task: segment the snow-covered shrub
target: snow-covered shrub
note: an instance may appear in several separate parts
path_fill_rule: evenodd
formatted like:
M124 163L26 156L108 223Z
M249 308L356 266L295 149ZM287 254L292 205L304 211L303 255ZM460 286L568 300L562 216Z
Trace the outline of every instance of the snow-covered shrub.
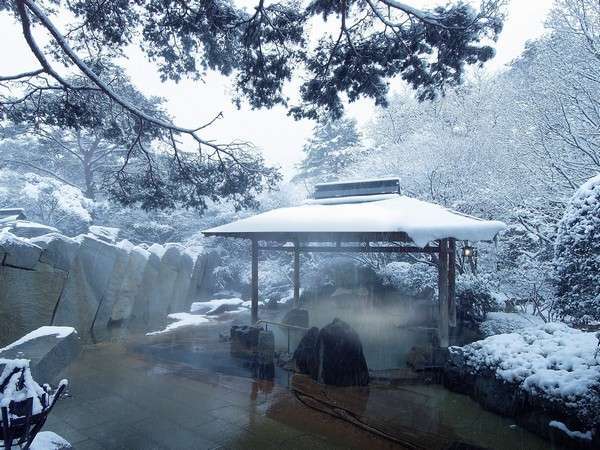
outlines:
M431 265L421 264L417 264L396 261L388 264L379 272L383 285L395 288L407 295L415 297L433 297L437 289L437 269Z
M546 398L558 406L566 414L576 416L586 427L595 428L600 420L600 358L596 357L598 342L595 333L576 330L562 323L546 323L515 330L507 334L498 334L462 347L450 347L451 355L462 354L462 359L465 369L476 376L492 372L497 379L514 385L520 390L527 392L529 396Z
M560 222L554 250L554 264L557 276L557 306L563 316L568 316L579 322L583 322L591 320L600 320L600 173L580 187L572 197Z
M65 184L53 178L41 176L33 173L21 174L6 170L2 170L0 176L3 180L0 190L0 203L5 207L19 207L24 208L28 219L58 228L64 233L70 235L75 235L86 231L92 220L91 212L94 206L94 202L86 198L78 188Z
M172 236L174 229L171 225L160 223L153 220L145 222L137 222L132 225L131 230L135 235L137 241L146 242L154 242L163 243L168 241L170 236Z
M480 323L485 320L486 314L489 312L498 310L499 306L490 289L490 282L482 277L475 276L470 274L466 274L457 277L456 290L457 318L462 321L475 324Z

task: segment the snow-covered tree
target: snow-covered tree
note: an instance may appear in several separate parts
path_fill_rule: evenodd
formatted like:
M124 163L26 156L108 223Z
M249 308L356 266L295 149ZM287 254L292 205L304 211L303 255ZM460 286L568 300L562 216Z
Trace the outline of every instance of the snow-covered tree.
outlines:
M298 168L298 173L293 181L311 183L336 180L346 168L359 159L364 150L360 146L360 135L356 127L356 123L353 119L343 118L336 121L330 121L316 125L313 131L313 135L303 147L305 156Z
M567 207L559 226L555 247L554 262L557 274L558 306L562 314L573 318L577 321L600 320L600 173L580 187L573 196Z
M24 208L28 219L55 227L69 235L75 235L87 231L88 226L92 223L92 214L94 207L94 203L83 195L81 190L63 183L54 178L41 176L33 173L20 174L4 168L0 173L1 182L0 187L0 206L5 207L19 207Z

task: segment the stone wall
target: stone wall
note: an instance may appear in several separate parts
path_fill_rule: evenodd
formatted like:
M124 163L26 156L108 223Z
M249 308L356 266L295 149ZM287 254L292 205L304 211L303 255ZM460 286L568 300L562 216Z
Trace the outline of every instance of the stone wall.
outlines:
M165 324L169 313L187 311L201 290L211 289L205 283L205 269L211 266L211 254L196 257L187 253L185 248L177 244L135 246L127 241L112 243L91 234L70 238L54 233L30 239L19 238L4 230L0 235L0 316L2 323L0 330L0 347L42 325L65 325L75 327L84 341L105 339L118 333L154 331Z

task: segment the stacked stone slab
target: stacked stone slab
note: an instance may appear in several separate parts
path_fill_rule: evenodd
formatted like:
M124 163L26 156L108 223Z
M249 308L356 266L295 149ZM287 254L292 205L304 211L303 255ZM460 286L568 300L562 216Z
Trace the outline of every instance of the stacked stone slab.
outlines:
M64 330L52 327L42 327L34 332L35 337L29 339L25 336L0 351L0 359L6 359L25 358L30 360L30 367L33 378L41 384L58 382L61 373L79 354L81 350L81 344L78 335L74 329L69 333L65 333ZM0 374L3 366L0 362Z
M0 315L3 325L0 329L0 346L10 342L40 326L49 325L63 325L75 327L83 341L107 339L110 329L121 328L123 333L153 331L166 325L168 313L188 311L191 303L197 299L199 289L207 272L212 273L206 256L196 258L186 252L183 246L176 244L136 246L126 241L112 243L93 235L82 235L72 239L54 232L28 240L5 231L0 234Z
M92 334L86 335L84 330L89 330L91 334L95 319L113 275L113 270L119 254L115 246L99 240L90 236L84 236L68 276L64 289L57 306L52 325L61 325L72 326L81 331L83 340L94 335Z
M133 247L129 253L129 257L127 269L124 277L116 300L112 307L111 317L111 321L115 323L120 323L131 318L137 294L141 291L150 253L146 250L140 247Z

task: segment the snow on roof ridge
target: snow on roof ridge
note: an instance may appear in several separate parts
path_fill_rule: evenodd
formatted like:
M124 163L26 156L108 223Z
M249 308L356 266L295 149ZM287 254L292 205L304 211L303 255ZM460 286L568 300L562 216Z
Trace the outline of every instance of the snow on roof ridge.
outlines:
M360 203L375 202L379 201L392 199L400 196L397 192L393 194L380 194L362 195L358 195L343 197L333 197L317 199L306 199L301 203L304 205L329 205L351 203Z
M356 179L342 180L319 183L315 184L315 186L328 186L342 184L365 183L377 182L394 181L400 181L400 177L394 176L389 176L391 177L375 178Z

